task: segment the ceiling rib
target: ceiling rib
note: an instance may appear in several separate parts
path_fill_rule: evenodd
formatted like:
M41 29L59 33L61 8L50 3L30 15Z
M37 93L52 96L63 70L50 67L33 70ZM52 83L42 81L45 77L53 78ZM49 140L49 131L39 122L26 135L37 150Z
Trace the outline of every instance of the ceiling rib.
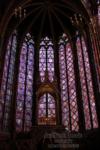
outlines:
M25 31L24 36L28 33L26 32L30 32L29 31L33 25L34 25L36 21L43 11L43 9L39 10L41 11L38 11L37 15L35 16L33 21L31 21L31 22L28 27L27 27Z
M43 15L41 21L40 33L38 37L39 39L38 40L40 41L43 29L43 27L46 15L46 11L44 9Z
M61 20L58 16L54 10L52 10L52 12L58 21L60 25L63 30L63 32L67 33L66 32L66 30Z
M50 10L48 10L49 22L50 22L51 32L53 39L54 42L55 40L55 34L53 24L52 18Z

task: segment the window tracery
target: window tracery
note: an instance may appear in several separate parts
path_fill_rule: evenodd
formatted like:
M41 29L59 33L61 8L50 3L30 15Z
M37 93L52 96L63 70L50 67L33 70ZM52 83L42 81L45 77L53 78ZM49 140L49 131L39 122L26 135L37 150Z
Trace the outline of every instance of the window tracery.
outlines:
M5 57L4 66L3 75L1 84L0 95L0 125L5 129L3 130L8 130L10 117L11 105L12 94L13 86L14 70L15 60L16 52L17 40L16 38L17 34L15 30L10 37L8 41L6 53Z
M86 129L97 128L98 126L97 116L96 111L95 99L94 95L93 86L91 74L89 60L87 48L85 41L83 36L79 37L78 35L76 43L77 48L78 62L80 73L81 86L82 90L82 95L83 103L84 111L85 123Z
M41 80L43 82L45 79L45 72L48 71L49 79L51 82L54 80L54 58L53 45L52 41L47 37L46 37L41 41L40 45L39 58L39 68Z
M30 34L28 33L25 38L25 41L23 43L20 56L20 64L19 68L18 83L17 93L16 108L16 130L18 131L25 130L23 131L28 131L30 128L32 124L32 104L33 88L33 84L34 68L34 43L33 39L32 39Z
M78 98L77 97L76 82L74 58L74 53L72 49L71 43L68 38L66 34L62 34L64 35L60 38L59 45L59 62L60 84L61 94L60 92L61 99L62 123L67 130L74 131L79 131L79 107L77 103ZM34 100L33 92L34 86L33 87L34 73L34 42L29 32L25 37L22 46L20 54L19 65L18 82L16 94L16 131L20 132L21 131L29 131L32 126L32 114L33 108L32 104ZM88 129L94 128L98 128L98 124L96 108L96 103L93 86L91 70L90 66L89 57L87 46L84 37L77 34L76 37L76 47L78 60L78 64L80 80L81 87L80 91L82 95L82 99L81 103L83 104L84 117L85 121L85 128ZM1 85L0 94L0 125L6 130L8 129L11 109L11 105L13 86L14 70L16 55L16 48L17 44L16 33L15 31L10 37L8 42L6 55L5 56L4 68ZM39 71L41 82L41 84L44 84L47 76L51 85L55 81L54 55L54 46L51 40L47 37L43 38L40 43L39 56ZM56 100L49 92L45 92L38 101L38 115L37 113L38 119L38 125L57 125L56 118L57 120L56 113L56 109L58 109L56 105ZM57 82L54 86L57 88ZM53 90L56 88L52 89Z
M63 125L65 125L68 130L74 130L78 131L79 127L78 120L78 111L77 100L76 93L75 78L74 67L73 60L73 56L71 46L69 41L68 40L67 36L64 35L60 40L59 45L59 58L60 74L60 78L61 94L62 111L62 121Z
M41 95L38 105L38 125L56 125L56 110L55 101L54 97L50 94L49 93L45 93L42 97Z

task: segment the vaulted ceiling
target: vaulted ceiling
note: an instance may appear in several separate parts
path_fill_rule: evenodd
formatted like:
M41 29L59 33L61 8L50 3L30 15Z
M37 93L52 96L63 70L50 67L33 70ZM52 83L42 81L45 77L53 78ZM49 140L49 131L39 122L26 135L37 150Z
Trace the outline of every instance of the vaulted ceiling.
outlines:
M57 37L63 33L63 32L67 32L72 33L74 29L72 24L71 19L75 14L81 14L82 17L87 19L88 21L89 17L88 13L81 1L82 0L10 0L10 2L7 0L0 0L0 33L2 33L3 29L9 28L8 29L10 30L14 28L15 27L20 29L22 33L25 32L29 32L33 33L34 36L38 36L39 37L47 35L52 36L52 38L56 36ZM24 11L25 8L26 12L26 17L21 19L15 17L14 12L15 9L19 7L20 5ZM90 0L91 8L90 6L90 10L94 4L95 7L96 0Z

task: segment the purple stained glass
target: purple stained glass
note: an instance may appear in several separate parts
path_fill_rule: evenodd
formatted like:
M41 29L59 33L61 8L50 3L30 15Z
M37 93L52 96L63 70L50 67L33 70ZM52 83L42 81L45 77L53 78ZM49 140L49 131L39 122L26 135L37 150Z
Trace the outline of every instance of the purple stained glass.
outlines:
M40 98L38 106L38 124L41 125L56 125L56 114L55 101L53 96L48 93L47 93L42 96Z
M77 101L76 92L75 79L74 66L73 61L73 57L70 43L67 43L66 46L66 63L67 67L68 81L69 96L70 105L70 109L71 113L70 111L71 117L71 126L72 130L74 130L78 131L79 127L78 120L78 112Z
M86 85L85 72L84 67L82 54L81 43L80 38L77 38L77 42L76 45L77 47L78 61L80 73L80 77L82 90L83 103L84 111L85 119L85 123L86 129L90 129L91 127L90 118L89 105L88 100L87 89Z
M98 24L100 27L100 4L98 7Z
M97 128L98 126L97 116L96 111L95 101L93 89L91 74L89 60L87 49L84 38L82 36L80 40L80 38L79 36L76 43L77 49L78 60L80 73L81 85L82 91L83 105L84 109L85 123L86 129L91 129L93 123L93 128ZM91 117L92 114L92 118ZM92 120L92 123L91 121Z
M88 89L90 102L91 110L92 113L93 127L96 128L98 127L98 124L96 111L95 100L93 88L92 81L91 73L90 69L89 60L88 56L87 49L84 38L82 36L82 42L83 52L85 63L84 61L85 65L85 68L87 80Z
M52 45L49 45L50 43L47 45L49 46L47 52L47 61L48 65L47 63L48 68L49 78L50 81L53 81L54 73L54 54Z
M53 45L52 41L49 41L51 40L47 37L43 39L40 44L39 60L39 68L41 80L43 82L45 79L45 75L46 69L48 72L48 76L50 81L52 82L54 78L54 58Z
M45 78L46 64L46 50L44 46L41 46L40 50L39 59L39 68L41 80L43 82Z
M24 42L23 43L20 56L20 61L19 72L18 83L17 96L17 100L16 117L16 130L19 131L23 130L25 131L29 131L31 127L32 110L32 102L33 88L33 84L34 68L34 41L30 38L30 34L27 34ZM19 110L20 107L20 112Z
M61 85L60 83L61 87L61 96L62 102L61 100L62 104L62 121L63 125L65 125L69 130L69 111L68 102L68 98L67 83L66 69L65 58L65 53L64 44L61 44L59 47L59 59L60 73L60 81ZM67 87L65 88L63 90L63 87ZM65 104L66 102L66 106ZM65 113L66 112L68 113Z
M78 118L78 114L77 101L76 94L75 79L74 66L73 61L73 57L70 43L68 42L67 43L64 41L68 41L67 37L65 39L63 36L61 40L60 38L59 45L59 61L60 75L60 79L61 95L62 111L62 121L63 125L69 130L71 130L78 131L79 129Z
M1 125L0 126L2 126L4 130L8 130L9 126L9 118L11 106L12 89L13 82L14 70L15 59L16 49L16 31L14 31L12 35L10 37L8 42L7 47L5 58L4 67L3 75L1 84L0 95L0 105L2 112L0 112L0 123L2 119L3 120L3 124ZM4 115L3 113L4 111Z

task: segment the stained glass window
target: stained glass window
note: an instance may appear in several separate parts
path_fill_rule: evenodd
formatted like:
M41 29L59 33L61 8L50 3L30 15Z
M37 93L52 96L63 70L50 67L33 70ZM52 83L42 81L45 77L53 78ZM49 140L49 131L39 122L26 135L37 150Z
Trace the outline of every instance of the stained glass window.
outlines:
M70 42L68 40L67 36L64 34L62 38L60 39L59 46L59 58L60 74L60 78L61 94L62 111L62 122L65 127L69 130L73 130L78 131L79 127L78 120L78 115L77 100L76 95L75 78L74 67L73 60L73 56Z
M17 93L16 110L16 130L19 131L23 130L25 131L29 131L31 126L32 112L32 103L33 87L33 83L34 67L34 41L32 39L30 34L28 33L24 41L21 49L20 60L19 72L18 79L18 86Z
M4 67L2 80L0 92L0 126L1 126L5 129L3 130L7 130L9 128L10 114L11 105L12 91L13 82L14 70L15 59L16 49L16 31L14 31L14 33L10 36L7 47L5 58Z
M97 128L98 126L97 116L96 112L95 99L93 90L93 86L91 74L89 60L88 53L85 41L83 37L80 38L78 35L76 44L77 48L78 62L79 66L80 76L81 83L82 93L82 97L84 110L85 122L86 129Z
M100 3L99 1L98 12L98 23L100 27Z
M38 105L38 124L41 125L56 125L56 114L55 101L54 97L48 93L44 94L44 95L40 97Z
M75 78L74 52L72 49L71 43L66 34L62 34L64 35L60 38L59 45L59 61L60 81L61 99L62 119L62 123L68 131L79 131L79 118L78 114L77 95L79 91L76 90L76 86L77 84ZM34 42L30 34L26 34L26 35L21 48L19 62L18 82L16 94L16 131L20 132L21 131L29 131L32 126L32 105L34 100L33 97L33 92L34 88L33 84L34 76ZM88 51L84 37L77 34L76 43L79 73L81 87L80 91L82 95L82 100L80 100L83 105L84 116L85 122L85 129L97 128L98 126L97 116L96 109L95 98L93 86L92 77L89 59ZM1 84L0 91L0 128L7 131L9 128L10 119L11 105L13 88L13 84L15 61L17 40L16 39L16 32L13 32L8 41L6 54L5 55L4 67ZM54 86L54 84L50 83L54 81L54 47L51 39L47 37L41 40L39 51L39 70L40 74L41 84L45 81L45 75L48 71L48 77L50 81L49 83ZM37 115L38 125L57 125L56 118L57 114L56 99L49 93L45 93L38 99L37 108Z
M39 68L41 80L43 82L45 80L45 76L46 70L48 71L49 79L51 82L53 81L54 77L54 58L53 45L52 41L47 37L42 40L41 41L40 45L39 60Z

